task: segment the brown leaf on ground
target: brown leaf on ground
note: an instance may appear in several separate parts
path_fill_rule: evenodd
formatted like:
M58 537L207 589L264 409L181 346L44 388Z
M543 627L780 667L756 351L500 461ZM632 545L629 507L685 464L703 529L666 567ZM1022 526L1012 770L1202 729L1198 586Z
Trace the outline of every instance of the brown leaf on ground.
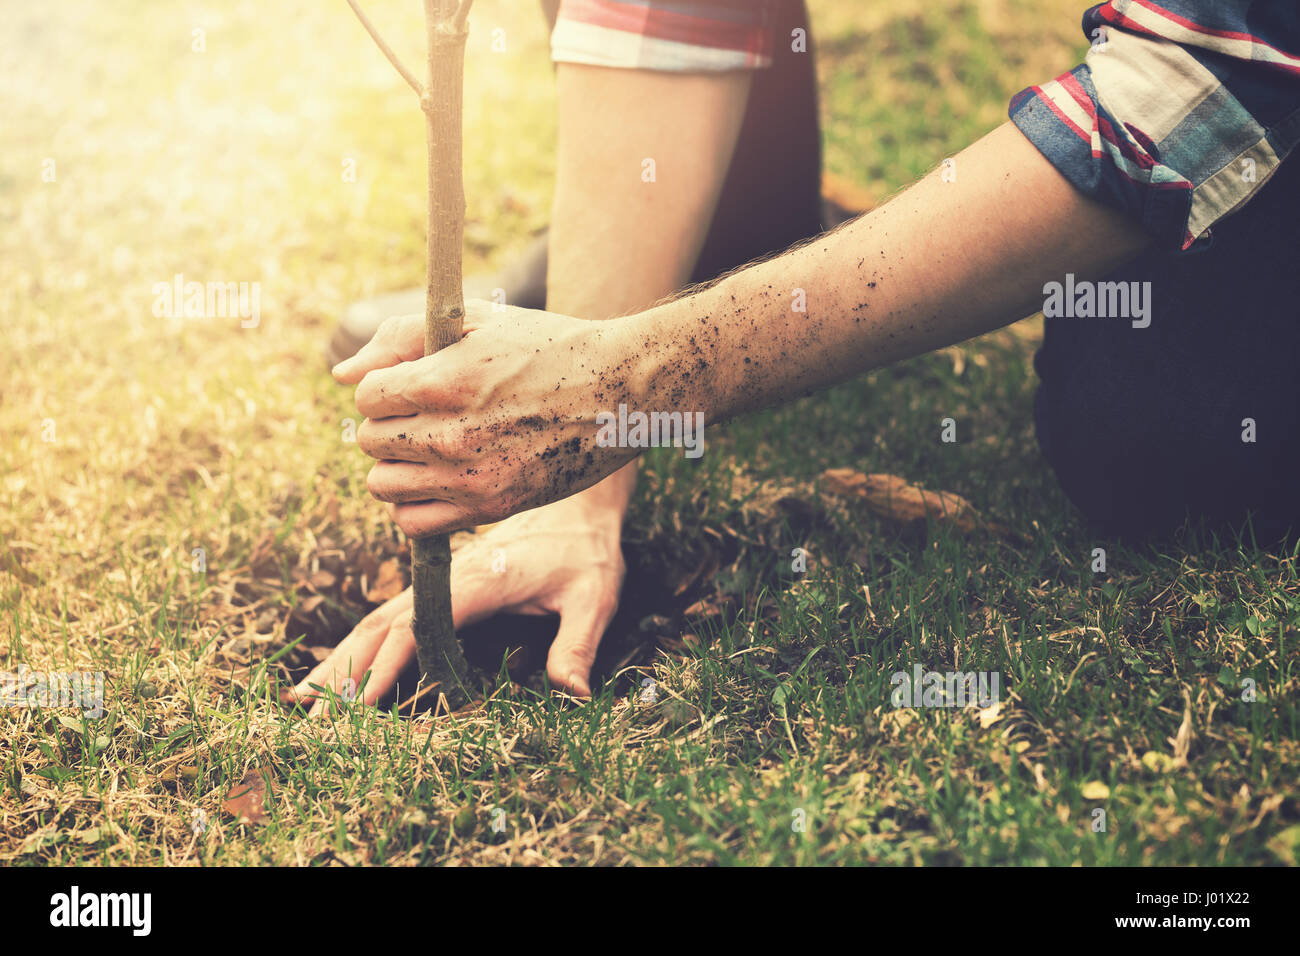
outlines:
M234 786L222 806L223 810L235 818L237 823L260 824L268 822L269 818L265 812L266 784L264 777L258 771L250 770L244 776L240 783Z
M372 581L366 595L368 600L377 603L382 603L399 595L405 589L406 584L401 567L401 562L396 558L390 558L382 563Z
M711 577L716 571L718 567L718 557L716 552L709 551L698 565L693 570L681 574L673 588L673 597L680 596L692 587L697 581Z
M683 617L695 617L710 618L722 614L724 609L718 602L705 598L693 603L682 612Z
M310 578L308 582L313 589L317 591L323 591L334 587L338 577L333 573L325 569L321 569L313 574Z
M997 701L992 703L989 707L978 709L977 714L978 720L981 728L986 729L1003 718L1005 706L1004 702Z
M266 532L253 544L248 563L248 567L254 577L262 579L271 579L278 576L278 566L274 552L275 540L272 532Z
M949 521L963 531L969 532L981 527L1000 533L1007 533L1001 526L985 521L971 503L956 493L923 490L894 475L886 474L864 474L848 468L826 470L821 477L822 487L838 496L861 499L869 510L883 518L903 523L921 520Z
M322 595L312 595L301 599L291 613L300 619L307 619L325 600Z
M692 650L697 650L702 643L696 635L689 633L684 633L679 636L665 635L661 636L658 643L660 647L674 654L683 655Z
M27 586L34 586L40 584L40 578L25 568L22 564L17 551L13 553L0 556L0 572L7 572L12 575L21 583Z
M1173 765L1175 769L1187 766L1190 747L1195 735L1190 696L1184 691L1185 708L1182 720L1175 737L1173 739Z

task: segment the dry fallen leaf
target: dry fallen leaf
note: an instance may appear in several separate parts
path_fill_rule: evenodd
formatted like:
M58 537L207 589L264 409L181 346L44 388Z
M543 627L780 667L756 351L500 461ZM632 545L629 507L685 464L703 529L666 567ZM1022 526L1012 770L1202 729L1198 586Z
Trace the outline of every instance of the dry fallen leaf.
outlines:
M321 569L314 573L309 580L311 587L317 590L326 590L333 587L337 581L337 576L329 571Z
M716 616L722 613L722 609L709 598L705 598L696 601L688 607L682 612L682 617L695 617L708 618Z
M293 611L293 616L303 619L308 618L325 600L323 596L319 595L312 595L302 599L295 607Z
M1279 832L1268 841L1267 846L1283 863L1289 866L1296 866L1300 856L1300 825L1295 825L1287 828Z
M896 734L915 720L916 716L910 708L900 708L887 711L881 718L880 723L881 730Z
M405 589L406 585L401 570L401 562L396 558L390 558L381 564L374 579L371 583L366 595L368 600L375 603L383 603L399 595Z
M673 596L677 597L686 592L696 581L709 578L718 568L718 555L710 550L694 570L682 575L673 589Z
M86 845L95 844L111 838L115 839L121 836L122 832L119 826L111 821L100 825L91 827L72 835Z
M821 476L822 487L834 494L863 500L869 510L881 517L903 523L927 519L949 521L965 532L984 526L998 533L1005 533L1005 529L983 520L976 509L964 497L948 492L927 491L909 484L898 476L886 474L864 474L848 468L826 470Z
M1250 829L1254 829L1258 827L1264 818L1267 815L1275 812L1285 801L1284 795L1280 794L1273 794L1263 799L1258 813L1250 825Z
M266 781L258 771L250 770L244 776L240 783L234 786L222 806L223 810L235 817L237 823L261 824L269 820L264 808L266 792Z
M1004 703L1000 701L996 701L986 708L979 709L977 714L981 728L986 729L1001 719Z
M1174 767L1174 760L1168 755L1153 751L1146 751L1141 758L1141 763L1149 770L1155 773L1159 773L1166 772Z
M1191 743L1195 735L1193 728L1193 721L1190 701L1185 692L1185 710L1180 726L1173 741L1173 766L1182 768L1186 766Z
M67 835L59 832L57 825L50 824L27 835L19 851L19 855L25 855L37 852L47 847L61 842Z
M1109 798L1110 794L1110 789L1107 785L1099 781L1092 781L1084 784L1080 791L1082 796L1086 799L1091 800L1104 800Z

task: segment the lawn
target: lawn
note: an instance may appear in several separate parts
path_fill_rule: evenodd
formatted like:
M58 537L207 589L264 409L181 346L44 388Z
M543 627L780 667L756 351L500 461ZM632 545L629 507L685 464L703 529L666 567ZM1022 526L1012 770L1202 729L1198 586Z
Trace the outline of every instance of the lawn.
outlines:
M75 708L0 708L0 861L27 864L332 864L488 863L1293 864L1299 851L1300 593L1295 553L1194 532L1138 546L1096 536L1069 506L1036 448L1031 411L1036 321L859 379L712 433L702 459L652 449L624 535L629 578L599 666L605 683L589 704L548 694L537 671L538 622L499 621L469 636L481 661L503 676L488 704L448 718L353 706L317 723L280 704L278 692L399 580L405 544L365 489L366 458L349 438L357 413L319 356L332 322L354 297L423 282L423 121L409 92L339 0L211 5L70 0L9 10L0 44L5 147L0 153L0 483L0 671L103 673L105 713L91 719ZM827 168L880 201L1003 120L1009 95L1072 66L1085 48L1074 1L811 0L822 85ZM467 272L500 263L546 224L551 194L554 92L542 20L531 3L478 0L466 62ZM884 474L963 496L1004 531L888 520L824 477L828 468ZM998 674L997 706L894 708L892 676L916 668ZM182 280L259 283L257 321L160 316L158 290ZM420 56L420 5L374 0L367 6L409 61ZM941 440L943 418L958 423L957 442Z

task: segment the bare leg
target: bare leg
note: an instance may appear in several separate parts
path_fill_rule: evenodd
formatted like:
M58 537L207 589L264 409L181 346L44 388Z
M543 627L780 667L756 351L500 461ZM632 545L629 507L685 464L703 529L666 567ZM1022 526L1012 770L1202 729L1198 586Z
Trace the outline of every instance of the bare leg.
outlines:
M740 129L751 82L751 73L679 74L613 69L562 63L557 66L559 129L556 188L550 236L547 309L590 319L603 319L639 310L687 285L708 230ZM630 465L560 505L573 508L573 520L596 521L617 534L635 485L636 465ZM548 673L553 683L584 689L606 621L596 627L561 628L548 658Z
M687 284L704 239L732 156L752 78L748 72L716 74L676 74L603 68L563 63L557 66L559 121L556 192L552 215L547 309L588 318L606 318L643 308Z

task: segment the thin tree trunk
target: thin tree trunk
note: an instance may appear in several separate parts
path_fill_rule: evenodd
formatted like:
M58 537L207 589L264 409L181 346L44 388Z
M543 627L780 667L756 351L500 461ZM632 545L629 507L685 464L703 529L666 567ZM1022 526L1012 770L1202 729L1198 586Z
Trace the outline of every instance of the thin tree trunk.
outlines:
M464 313L462 281L462 252L465 206L462 173L462 111L464 54L467 35L466 18L473 0L424 0L427 41L427 81L422 89L353 1L347 1L389 60L417 92L425 115L428 168L427 271L425 354L431 354L460 340ZM413 628L422 682L437 683L450 708L468 701L466 683L470 671L455 634L452 617L450 587L451 558L448 535L437 535L412 541Z
M464 55L467 33L463 18L469 7L454 0L424 0L427 38L428 81L421 102L425 115L428 169L427 273L425 354L431 354L460 340L464 313L462 274L462 253L465 207L462 172L462 112ZM450 585L451 553L447 534L414 540L412 544L413 626L422 680L440 683L439 689L452 707L465 703L468 668L453 627Z

